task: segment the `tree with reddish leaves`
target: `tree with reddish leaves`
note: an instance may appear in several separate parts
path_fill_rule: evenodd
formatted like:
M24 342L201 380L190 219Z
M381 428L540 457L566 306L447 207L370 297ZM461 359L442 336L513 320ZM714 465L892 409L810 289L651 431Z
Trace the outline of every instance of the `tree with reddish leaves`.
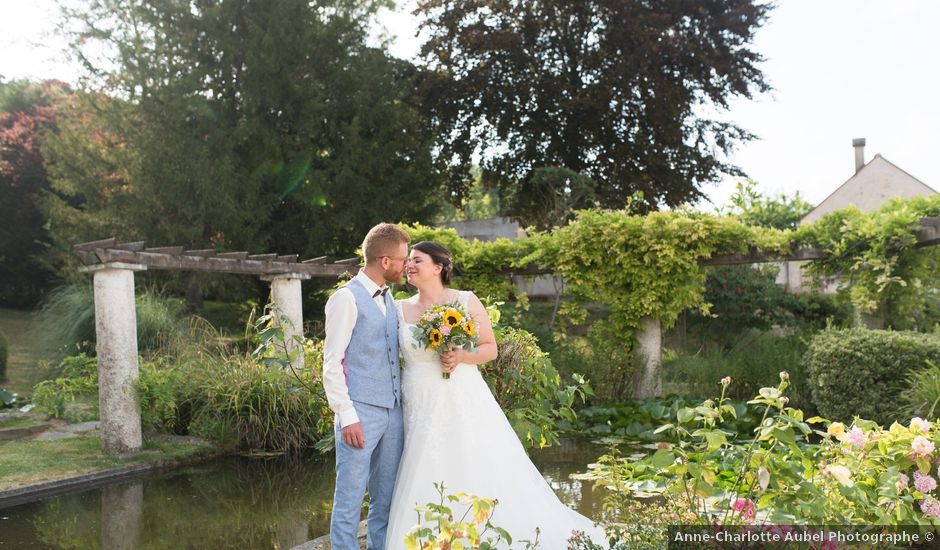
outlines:
M703 197L702 186L740 171L727 161L727 153L736 145L753 137L745 130L708 113L726 110L730 99L770 90L758 65L763 59L751 46L755 32L763 24L772 5L751 0L421 0L415 12L425 20L421 29L428 37L421 51L426 76L421 88L424 107L437 124L440 142L438 159L448 171L452 200L459 201L469 188L471 164L481 162L485 184L501 188L505 198L525 197L538 167L562 167L596 180L593 205L621 209L637 191L644 195L636 207L672 207Z
M49 182L43 162L42 141L47 134L55 130L59 99L69 92L68 86L58 81L35 82L0 82L0 221L0 304L16 307L31 307L36 305L43 289L47 287L55 277L56 270L49 264L46 252L51 243L45 216L40 206L41 195L49 190Z

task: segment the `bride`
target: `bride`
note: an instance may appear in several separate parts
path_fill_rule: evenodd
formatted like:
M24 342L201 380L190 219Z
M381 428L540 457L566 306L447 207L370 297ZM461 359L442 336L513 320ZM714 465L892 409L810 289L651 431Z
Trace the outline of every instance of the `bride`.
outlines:
M539 548L550 550L564 549L573 530L584 531L604 546L604 534L591 520L564 506L533 464L476 366L496 358L497 348L489 318L481 302L472 292L455 290L448 287L453 269L450 251L433 241L414 244L406 268L407 281L419 290L415 296L397 302L400 348L404 359L402 375L402 398L405 438L404 448L391 505L386 548L392 550L404 549L403 539L410 528L421 522L414 507L441 500L433 483L444 482L447 494L462 492L499 500L491 522L509 531L514 540L535 540L538 527ZM460 302L470 314L478 328L479 342L475 353L459 349L439 356L418 346L411 330L425 310L435 305ZM450 379L443 379L442 372L450 373Z

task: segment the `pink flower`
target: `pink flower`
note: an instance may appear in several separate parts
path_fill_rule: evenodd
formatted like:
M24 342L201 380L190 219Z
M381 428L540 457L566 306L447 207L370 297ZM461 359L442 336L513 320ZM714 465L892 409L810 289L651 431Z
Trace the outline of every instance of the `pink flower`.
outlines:
M918 470L914 474L914 485L917 490L923 493L928 493L937 488L937 481L929 475L923 474Z
M918 417L915 417L910 420L909 428L911 432L920 432L925 433L929 432L930 428L930 423Z
M928 516L940 517L940 504L937 500L932 497L927 497L920 502L920 507L923 513Z
M912 445L912 449L916 455L924 456L929 455L934 451L935 447L931 441L921 435L914 438Z
M452 331L452 327L451 327L445 323L440 327L440 329L441 333L445 336L449 335Z
M756 508L754 502L749 499L745 499L737 498L733 504L733 508L736 512L740 512L744 519L752 519L756 513Z
M897 486L899 490L908 486L909 482L909 477L903 473L899 473L899 479L897 483Z
M853 426L849 432L846 437L847 442L853 446L860 449L864 447L866 441L866 437L863 431L857 426Z

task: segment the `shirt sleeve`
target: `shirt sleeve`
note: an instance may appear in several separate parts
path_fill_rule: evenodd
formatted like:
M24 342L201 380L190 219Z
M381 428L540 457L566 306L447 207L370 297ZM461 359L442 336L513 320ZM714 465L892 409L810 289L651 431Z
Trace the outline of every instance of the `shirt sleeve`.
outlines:
M341 428L360 421L349 395L342 363L352 335L358 313L354 296L347 288L336 290L329 299L325 308L325 333L323 371L323 383L327 399L331 409L339 416Z

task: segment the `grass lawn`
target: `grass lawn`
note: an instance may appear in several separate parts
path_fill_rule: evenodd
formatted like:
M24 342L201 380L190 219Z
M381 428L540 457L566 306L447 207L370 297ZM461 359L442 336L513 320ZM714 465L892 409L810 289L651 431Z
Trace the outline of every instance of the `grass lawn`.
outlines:
M0 419L0 429L15 428L26 428L46 423L45 419L42 415L29 414L22 416L16 416L8 418Z
M49 441L27 440L16 440L0 444L0 491L17 487L130 465L152 463L165 460L180 459L214 453L212 445L190 442L145 442L143 452L127 458L102 456L99 437L78 436L69 438Z
M29 311L0 308L0 328L8 338L9 344L9 352L7 369L5 381L0 381L0 387L21 394L29 394L33 385L42 379L42 370L40 366L40 336L35 328L36 324L36 313Z

